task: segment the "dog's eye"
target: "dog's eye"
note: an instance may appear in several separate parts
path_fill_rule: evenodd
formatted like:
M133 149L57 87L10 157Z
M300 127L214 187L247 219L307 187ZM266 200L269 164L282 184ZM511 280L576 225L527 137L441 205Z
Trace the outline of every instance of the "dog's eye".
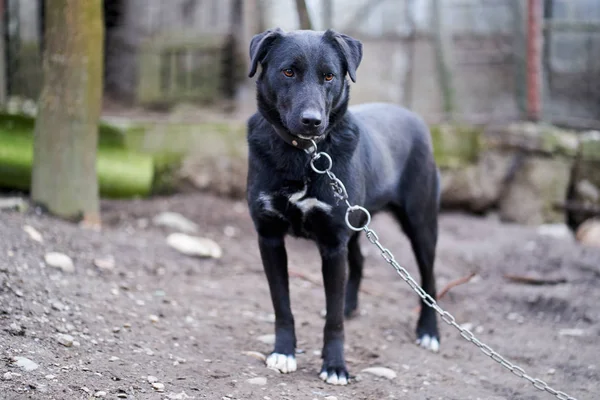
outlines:
M334 74L332 73L328 73L324 75L325 82L326 81L332 81L334 77Z
M290 77L290 78L294 76L294 71L291 69L285 69L284 68L283 73L286 77Z

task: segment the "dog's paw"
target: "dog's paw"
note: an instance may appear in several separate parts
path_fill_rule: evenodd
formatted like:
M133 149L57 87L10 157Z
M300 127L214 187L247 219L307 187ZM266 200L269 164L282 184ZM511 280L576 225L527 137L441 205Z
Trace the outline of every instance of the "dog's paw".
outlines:
M296 371L297 367L297 363L294 355L288 355L277 353L271 353L266 360L266 365L269 369L273 369L278 371L282 373L290 373Z
M428 334L424 334L418 338L416 342L416 344L423 348L431 351L436 353L438 352L440 347L440 343L438 337L436 336L431 336Z
M319 376L322 380L329 384L336 385L347 385L349 381L349 376L348 372L345 367L326 367L324 365Z

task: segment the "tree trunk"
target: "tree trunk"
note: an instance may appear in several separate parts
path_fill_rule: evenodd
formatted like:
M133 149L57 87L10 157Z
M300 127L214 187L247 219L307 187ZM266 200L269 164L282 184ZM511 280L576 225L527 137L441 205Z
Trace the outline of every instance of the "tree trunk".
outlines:
M300 29L307 30L309 30L313 29L309 14L308 13L307 6L305 0L296 0L297 13L298 13L300 25Z
M98 124L101 111L103 63L102 57L104 32L101 0L46 0L45 48L43 64L44 82L39 101L39 113L36 120L34 139L34 162L32 174L32 200L44 207L52 214L69 219L82 219L90 223L99 223L99 194L96 170L96 156L98 137Z

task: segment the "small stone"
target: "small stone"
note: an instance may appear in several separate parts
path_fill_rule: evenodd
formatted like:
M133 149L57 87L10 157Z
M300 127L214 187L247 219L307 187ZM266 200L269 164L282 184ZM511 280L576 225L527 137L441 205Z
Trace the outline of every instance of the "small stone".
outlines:
M24 336L25 334L25 329L20 325L16 323L12 323L9 325L8 332L11 334L17 336Z
M150 321L153 323L158 323L159 321L159 317L156 315L153 314L149 316Z
M257 339L261 342L266 344L271 345L275 343L275 335L273 334L267 334L265 335L259 336Z
M102 258L98 258L94 259L94 265L98 268L102 270L113 270L115 267L115 261L113 257L109 256L109 257Z
M62 311L65 309L65 305L62 303L58 301L51 301L50 304L52 309L56 310L57 311Z
M34 228L28 225L24 225L23 230L28 234L31 239L37 242L41 243L43 242L43 238L40 232L38 231Z
M121 330L121 328L119 327L113 327L112 332L115 333L119 333Z
M233 238L237 233L237 228L227 225L229 226L225 226L223 231L226 237Z
M162 212L154 217L152 220L152 223L157 226L167 227L177 231L188 233L196 233L198 230L198 225L188 219L182 215L178 213L172 212Z
M158 392L164 392L165 386L164 384L157 382L153 382L152 385L153 389L154 389Z
M71 273L75 271L75 268L72 259L68 256L62 253L54 252L48 252L44 258L45 262L48 266L60 269L64 272Z
M148 382L152 384L153 383L158 382L158 378L154 376L148 376L147 379Z
M48 374L50 375L46 375L45 378L45 379L52 380L56 378L55 375L54 375Z
M124 398L124 399L128 398L127 394L123 393L118 393L117 396L117 398Z
M105 391L98 391L94 393L94 397L98 398L102 398L107 396L107 392Z
M547 373L548 374L550 375L554 375L556 372L557 371L553 368L552 368L548 370Z
M180 233L173 233L167 237L167 244L181 253L189 256L200 257L208 257L218 259L222 257L222 249L217 243L210 239L192 236Z
M600 248L600 218L596 218L587 220L580 225L577 230L576 235L577 240L582 244L586 246L595 247Z
M29 359L24 357L16 356L18 357L14 357L14 363L20 368L25 371L32 371L38 368L39 367L36 363Z
M327 396L323 399L326 400L337 400L339 399L335 396Z
M390 380L396 378L397 374L392 370L388 368L382 367L370 367L372 368L367 368L362 370L363 373L365 373L373 375L378 377L382 377Z
M57 341L61 344L66 347L72 347L74 343L74 339L73 336L66 334L58 334L56 337Z
M9 197L7 198L0 198L0 210L13 210L24 211L27 207L27 205L24 199L16 197Z
M115 356L111 356L109 359L110 362L115 362L120 360L120 358Z
M537 233L542 236L546 236L555 238L560 239L572 239L573 235L571 231L567 225L563 223L557 223L555 224L544 224L537 227Z
M586 332L582 329L561 329L559 332L559 336L578 337L585 336Z
M17 374L9 372L7 372L3 374L3 380L7 380L5 381L11 380L19 374Z
M254 385L263 386L267 384L267 378L263 377L254 377L256 378L251 378L247 380L248 383Z
M183 400L194 399L194 397L188 395L184 392L180 392L182 393L169 393L166 397L170 400Z

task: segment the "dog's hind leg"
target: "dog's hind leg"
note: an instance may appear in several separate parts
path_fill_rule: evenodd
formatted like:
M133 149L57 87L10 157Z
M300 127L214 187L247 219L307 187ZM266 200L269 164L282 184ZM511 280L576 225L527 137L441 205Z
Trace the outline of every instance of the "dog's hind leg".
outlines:
M346 289L344 314L346 318L350 318L354 317L358 307L358 297L360 284L362 277L364 258L361 252L359 240L360 236L360 233L355 233L350 239L348 245L348 255L349 275Z
M413 180L415 187L403 187L404 192L413 194L405 199L402 206L392 206L391 209L411 243L418 266L421 278L421 286L432 298L436 299L436 286L434 272L434 265L438 234L439 186L439 178L436 174ZM421 300L421 310L416 330L417 336L417 343L422 347L436 352L439 350L440 340L438 329L436 312Z
M294 319L291 310L288 278L287 261L287 255L283 237L270 238L262 237L259 238L259 246L264 268L268 281L272 301L275 313L275 334L276 336L274 350L266 359L267 367L286 373L294 372L297 367L295 356L296 337L295 336Z

